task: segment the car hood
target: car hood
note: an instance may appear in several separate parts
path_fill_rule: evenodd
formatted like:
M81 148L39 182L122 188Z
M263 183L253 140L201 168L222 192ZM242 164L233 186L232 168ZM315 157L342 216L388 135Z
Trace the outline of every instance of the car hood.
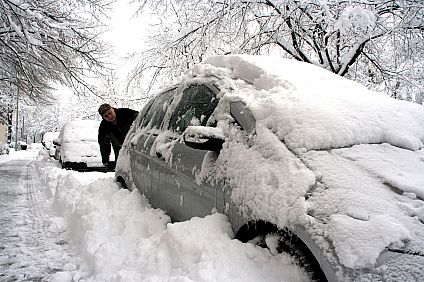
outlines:
M399 265L415 259L423 260L424 248L424 150L413 151L399 148L388 144L365 144L346 148L320 151L314 150L300 154L302 161L315 174L317 181L308 193L306 202L309 221L308 227L312 237L317 236L327 239L321 246L331 256L335 254L340 264L354 271L359 269L393 267L393 260ZM400 261L392 259L401 255L409 257Z

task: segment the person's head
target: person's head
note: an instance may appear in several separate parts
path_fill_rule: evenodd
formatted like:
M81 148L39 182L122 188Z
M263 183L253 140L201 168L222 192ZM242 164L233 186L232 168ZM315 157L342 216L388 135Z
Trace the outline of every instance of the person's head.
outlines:
M115 122L116 118L116 114L114 108L110 105L106 103L100 106L98 110L99 114L101 115L103 119L109 122Z

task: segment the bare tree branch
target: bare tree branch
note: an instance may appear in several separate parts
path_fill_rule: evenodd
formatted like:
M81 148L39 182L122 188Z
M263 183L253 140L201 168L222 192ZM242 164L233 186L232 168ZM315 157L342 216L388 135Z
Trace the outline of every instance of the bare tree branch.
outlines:
M423 33L424 21L424 3L420 0L361 0L351 1L331 0L325 1L305 0L301 1L283 0L259 0L255 1L225 0L216 1L196 0L142 0L140 4L140 11L147 6L161 22L160 28L152 32L152 37L149 43L151 51L141 53L140 59L148 69L156 65L161 66L160 74L171 79L174 75L167 69L173 69L174 74L180 72L209 55L232 53L263 54L277 52L285 56L317 65L340 75L354 78L368 85L374 84L375 89L380 87L382 81L393 78L392 74L397 72L400 62L408 63L411 73L419 73L415 70L424 59ZM371 57L383 67L378 69L370 60ZM399 76L401 86L410 82ZM366 75L368 68L372 68L373 77Z
M12 94L18 87L22 97L22 95L34 100L48 100L52 89L51 85L57 82L73 87L77 90L83 89L94 92L93 81L87 81L86 77L90 72L100 74L104 68L104 63L102 59L106 51L104 46L99 39L102 26L100 18L104 17L106 9L111 5L112 0L24 0L20 1L0 0L0 69L0 86Z

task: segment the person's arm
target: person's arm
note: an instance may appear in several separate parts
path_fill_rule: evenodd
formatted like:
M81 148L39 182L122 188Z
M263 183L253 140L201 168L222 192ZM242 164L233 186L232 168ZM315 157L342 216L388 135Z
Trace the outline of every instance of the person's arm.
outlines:
M137 117L139 112L128 108L121 108L121 113L125 120L130 120L132 123Z
M132 112L132 121L134 121L137 117L139 113L138 111L131 110Z
M100 147L100 151L102 159L102 163L106 165L109 161L109 157L111 152L111 141L105 128L101 124L99 128L98 138L98 142Z

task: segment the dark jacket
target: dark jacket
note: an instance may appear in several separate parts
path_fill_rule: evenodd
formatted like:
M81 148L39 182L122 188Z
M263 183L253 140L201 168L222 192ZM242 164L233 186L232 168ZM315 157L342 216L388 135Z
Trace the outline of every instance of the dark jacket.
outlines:
M102 120L99 127L98 138L98 142L100 146L100 149L103 163L107 163L109 160L109 156L111 152L111 144L115 154L115 160L117 160L119 152L126 135L128 132L133 122L137 116L138 112L131 109L125 108L114 108L116 115L116 124L113 124L105 120Z

